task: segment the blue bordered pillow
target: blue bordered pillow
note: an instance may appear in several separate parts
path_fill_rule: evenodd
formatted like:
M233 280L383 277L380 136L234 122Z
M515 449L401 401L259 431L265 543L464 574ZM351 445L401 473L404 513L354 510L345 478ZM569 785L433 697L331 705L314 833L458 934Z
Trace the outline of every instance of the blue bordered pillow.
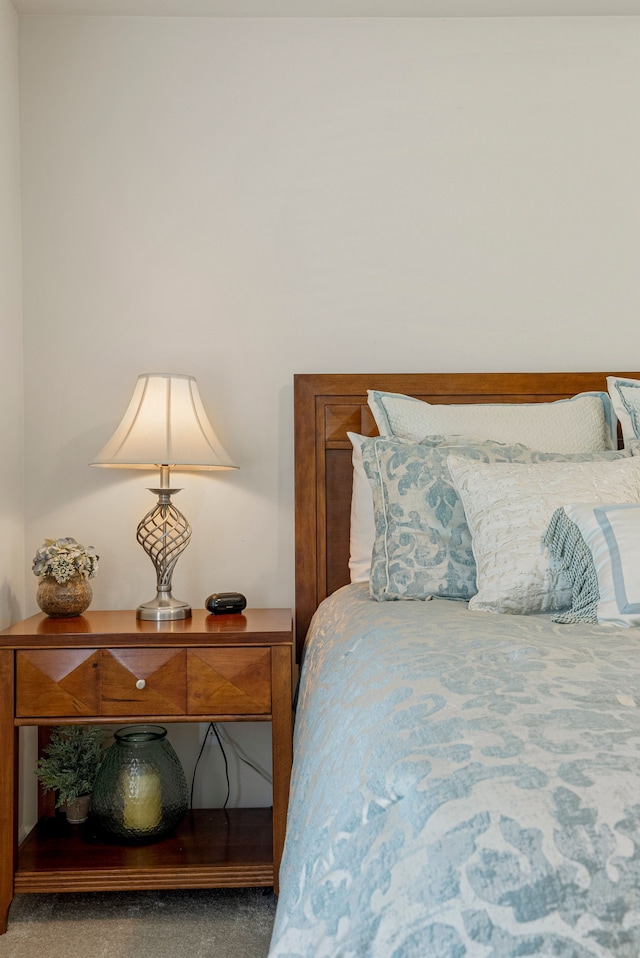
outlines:
M640 626L640 503L604 504L575 503L563 506L555 511L545 534L545 542L551 554L560 564L571 585L573 601L571 609L554 617L554 621L565 623L586 621L622 626Z
M623 439L625 447L630 446L633 440L640 440L640 381L613 376L608 376L607 381L608 391L614 411L621 425Z
M581 393L569 399L543 403L433 404L401 394L368 390L368 403L381 436L392 436L418 441L433 435L464 435L509 444L519 443L540 451L562 453L581 453L617 449L616 420L610 395L605 392Z

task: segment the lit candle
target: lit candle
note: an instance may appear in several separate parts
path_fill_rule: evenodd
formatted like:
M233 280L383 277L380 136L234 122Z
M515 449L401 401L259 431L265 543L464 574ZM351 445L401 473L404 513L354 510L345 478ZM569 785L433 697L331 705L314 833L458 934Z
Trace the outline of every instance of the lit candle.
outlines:
M126 769L122 772L121 785L124 797L123 808L123 824L125 829L139 832L152 830L160 823L162 811L160 772L151 766L142 765Z

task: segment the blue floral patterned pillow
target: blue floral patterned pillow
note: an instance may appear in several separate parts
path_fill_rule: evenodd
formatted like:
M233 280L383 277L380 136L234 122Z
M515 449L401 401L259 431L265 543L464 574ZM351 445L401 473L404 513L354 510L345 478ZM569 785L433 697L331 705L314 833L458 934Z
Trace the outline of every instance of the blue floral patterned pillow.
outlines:
M447 456L454 455L489 463L502 462L529 463L549 461L587 461L629 457L630 451L570 454L537 452L522 445L476 440L461 436L430 436L419 443L392 437L367 438L362 445L363 464L372 489L376 531L371 570L370 593L378 600L443 598L468 599L476 593L476 568L464 509L447 467Z

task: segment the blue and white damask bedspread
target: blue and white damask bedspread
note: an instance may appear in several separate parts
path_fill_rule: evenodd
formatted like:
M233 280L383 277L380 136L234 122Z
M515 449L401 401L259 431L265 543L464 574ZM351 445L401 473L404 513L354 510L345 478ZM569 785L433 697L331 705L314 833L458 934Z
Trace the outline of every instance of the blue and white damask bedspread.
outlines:
M510 958L533 955L567 958L638 958L640 954L640 629L555 625L545 616L504 616L469 611L465 603L446 601L377 603L369 598L366 586L347 586L326 601L316 615L304 663L297 717L291 800L271 958Z

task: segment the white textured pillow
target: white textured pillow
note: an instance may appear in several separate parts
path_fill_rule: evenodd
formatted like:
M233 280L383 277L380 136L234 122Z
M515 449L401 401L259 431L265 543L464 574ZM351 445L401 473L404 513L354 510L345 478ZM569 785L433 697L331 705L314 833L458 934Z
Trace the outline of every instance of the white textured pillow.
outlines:
M630 445L634 439L640 439L640 381L609 376L607 380L608 389L614 411L621 424L622 434L625 447Z
M520 443L538 451L572 453L593 452L617 448L614 413L607 393L583 393L571 399L548 403L483 404L431 404L400 394L368 390L368 401L381 436L394 436L419 441L429 435L462 435L479 437L505 443Z
M472 546L477 568L477 594L468 602L471 609L504 613L524 614L560 610L570 607L572 597L570 585L556 560L551 559L543 544L543 538L555 510L568 502L620 503L640 501L640 459L633 458L604 462L549 462L533 464L487 464L450 456L447 461L452 478L461 498L472 538Z
M350 529L350 555L349 559L350 581L358 583L369 581L373 547L376 533L372 493L370 484L364 469L361 447L367 437L351 432L346 433L353 446L352 456L353 472Z
M560 563L572 587L573 604L571 609L555 617L555 621L566 622L590 621L620 626L640 626L640 504L632 503L615 504L571 503L555 511L544 539L551 553Z

